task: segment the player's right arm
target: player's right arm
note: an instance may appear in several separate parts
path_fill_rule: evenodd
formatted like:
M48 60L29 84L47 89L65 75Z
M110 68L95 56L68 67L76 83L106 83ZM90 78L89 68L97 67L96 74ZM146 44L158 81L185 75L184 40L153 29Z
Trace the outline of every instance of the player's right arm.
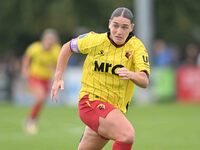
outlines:
M57 101L57 96L59 89L63 90L64 88L64 81L62 79L63 74L65 67L67 64L69 59L72 54L72 52L70 48L70 42L65 43L62 47L57 61L57 63L54 79L51 91L51 97L53 101Z
M32 60L35 56L37 52L38 48L38 47L40 44L39 42L35 42L30 45L28 47L25 52L25 53L22 58L22 65L21 72L22 70L22 74L26 79L29 75L29 69L30 65L32 62Z
M59 89L64 89L64 83L62 79L62 76L66 65L70 57L73 52L77 53L81 53L85 54L89 53L89 52L91 48L94 44L96 42L95 38L97 34L94 33L94 32L91 32L81 35L78 37L63 45L63 47L62 47L57 61L57 65L56 69L55 76L51 92L51 97L53 101L57 101L57 96Z
M30 63L31 58L25 54L22 59L22 73L23 77L27 78L29 74L28 68Z

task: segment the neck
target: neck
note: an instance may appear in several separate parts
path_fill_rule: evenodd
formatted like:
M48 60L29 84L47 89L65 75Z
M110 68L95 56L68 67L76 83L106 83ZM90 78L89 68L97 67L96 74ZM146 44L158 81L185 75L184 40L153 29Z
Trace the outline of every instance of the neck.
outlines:
M123 44L116 44L111 37L111 36L110 32L107 32L107 36L110 41L114 46L118 48L124 46L128 41L134 34L132 33L133 32L129 33L129 35L126 40Z

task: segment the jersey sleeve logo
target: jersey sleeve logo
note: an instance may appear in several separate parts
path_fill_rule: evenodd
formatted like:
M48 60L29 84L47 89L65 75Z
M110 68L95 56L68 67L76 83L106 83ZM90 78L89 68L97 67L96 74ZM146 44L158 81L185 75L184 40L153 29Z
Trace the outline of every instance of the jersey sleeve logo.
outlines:
M146 63L150 62L149 61L148 57L143 55L142 57L144 62Z

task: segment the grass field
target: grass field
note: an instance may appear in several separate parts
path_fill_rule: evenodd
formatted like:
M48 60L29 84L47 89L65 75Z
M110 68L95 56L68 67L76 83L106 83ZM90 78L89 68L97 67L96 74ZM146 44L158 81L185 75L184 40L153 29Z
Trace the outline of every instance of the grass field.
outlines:
M136 130L136 139L134 147L134 150L200 150L200 105L167 104L160 105L140 106L131 106L127 115L127 116L134 126ZM23 132L22 127L24 121L25 115L28 111L28 107L17 107L12 105L0 104L0 149L3 150L76 150L81 135L84 127L78 117L76 108L64 107L45 107L40 118L39 127L40 132L36 135L32 136ZM106 150L111 150L112 141L103 149Z

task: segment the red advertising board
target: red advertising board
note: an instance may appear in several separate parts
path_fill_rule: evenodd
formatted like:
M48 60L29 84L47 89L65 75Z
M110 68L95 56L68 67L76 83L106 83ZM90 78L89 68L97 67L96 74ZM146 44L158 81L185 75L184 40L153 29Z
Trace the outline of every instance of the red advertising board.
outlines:
M180 67L177 71L176 77L177 97L178 100L184 102L200 102L200 68L196 67L183 66L185 67Z

